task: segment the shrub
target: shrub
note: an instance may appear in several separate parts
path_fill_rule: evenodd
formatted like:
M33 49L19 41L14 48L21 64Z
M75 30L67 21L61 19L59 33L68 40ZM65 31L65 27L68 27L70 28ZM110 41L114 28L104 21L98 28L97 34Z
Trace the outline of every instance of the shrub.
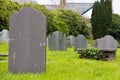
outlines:
M120 15L116 14L112 14L112 24L110 28L109 26L109 34L113 36L114 38L119 39L120 39Z
M96 48L88 48L90 49L86 48L81 48L83 49L78 49L78 54L80 54L80 58L85 58L92 59L101 60L102 56L102 51L100 49Z
M86 36L86 38L89 34L88 33L88 29L89 31L88 27L83 20L84 20L82 16L78 14L77 13L70 10L65 10L61 9L59 10L55 10L51 12L54 14L53 21L50 25L54 28L53 29L55 28L56 29L59 31L60 31L68 35L72 35L76 36L80 34L82 34Z

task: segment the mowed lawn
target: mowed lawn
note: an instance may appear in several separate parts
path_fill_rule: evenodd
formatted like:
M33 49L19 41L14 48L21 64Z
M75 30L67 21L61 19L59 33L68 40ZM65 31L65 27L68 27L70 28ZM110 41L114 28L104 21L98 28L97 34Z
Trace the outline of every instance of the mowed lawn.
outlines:
M34 74L30 73L24 74L13 74L8 71L8 62L1 62L0 60L0 80L120 80L120 49L117 50L116 61L109 62L93 60L83 59L78 58L78 56L76 52L75 54L73 48L68 48L68 50L66 51L51 51L47 49L46 62L46 72L42 73ZM7 53L8 51L7 52L8 47L7 44L0 44L0 53Z

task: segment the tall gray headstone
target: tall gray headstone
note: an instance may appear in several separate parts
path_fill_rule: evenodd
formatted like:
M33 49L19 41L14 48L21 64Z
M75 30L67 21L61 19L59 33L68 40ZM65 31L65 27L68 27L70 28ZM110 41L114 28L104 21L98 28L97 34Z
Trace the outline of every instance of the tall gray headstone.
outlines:
M75 39L74 47L74 51L77 51L78 48L87 48L88 44L86 38L85 39L84 35L78 35Z
M49 42L49 49L52 50L58 50L62 51L67 50L66 41L66 36L60 32L58 31L56 31L52 33L52 36L49 36L48 40L49 38L48 42L49 40L48 44Z
M108 35L104 36L106 37L100 38L97 42L97 48L99 48L103 51L116 51L118 46L118 43L112 36Z
M35 73L44 72L46 69L46 18L42 12L39 12L34 9L29 7L26 7L22 9L21 8L20 12L14 14L10 19L10 33L9 50L9 71L13 73L26 73L30 72L31 73Z
M9 31L6 29L5 29L1 31L0 36L0 42L8 42L9 40Z

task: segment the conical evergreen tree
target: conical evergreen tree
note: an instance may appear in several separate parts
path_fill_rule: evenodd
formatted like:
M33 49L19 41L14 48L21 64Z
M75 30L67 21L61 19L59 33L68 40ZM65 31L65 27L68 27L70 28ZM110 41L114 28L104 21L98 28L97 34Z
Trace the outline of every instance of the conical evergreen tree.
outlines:
M101 0L99 3L98 1L96 2L95 3L93 7L92 15L91 19L92 27L92 31L94 39L100 38L108 34L108 30L111 25L112 19L112 6L110 0Z

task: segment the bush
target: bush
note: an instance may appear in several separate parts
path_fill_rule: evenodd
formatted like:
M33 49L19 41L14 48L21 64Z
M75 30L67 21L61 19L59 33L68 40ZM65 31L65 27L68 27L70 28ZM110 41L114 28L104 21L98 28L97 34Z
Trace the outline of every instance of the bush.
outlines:
M86 25L82 16L70 10L65 10L59 9L61 10L55 10L51 12L54 14L53 21L51 24L51 27L52 25L53 29L57 29L57 30L62 32L68 35L72 35L76 36L80 34L82 34L86 36L86 38L89 34L88 35L88 30L89 30L87 25Z
M113 14L112 17L112 25L109 29L109 34L113 36L114 38L119 39L120 39L120 15L116 14Z
M0 0L0 31L4 29L9 29L9 18L14 12L19 10L21 7L18 3L14 2L13 2L10 0Z
M96 48L88 48L90 49L86 48L81 48L83 49L78 49L78 54L80 54L80 58L85 58L92 59L101 60L102 56L102 51L100 49Z

